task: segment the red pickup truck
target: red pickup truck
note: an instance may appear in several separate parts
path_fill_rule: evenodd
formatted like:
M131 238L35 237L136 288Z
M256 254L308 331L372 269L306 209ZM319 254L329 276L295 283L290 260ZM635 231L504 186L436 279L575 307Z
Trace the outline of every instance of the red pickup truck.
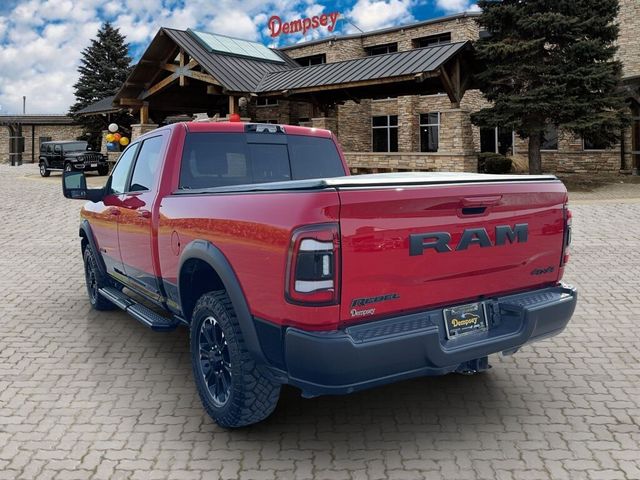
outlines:
M350 176L336 139L329 131L290 126L235 123L182 123L160 128L137 139L123 152L104 189L88 189L82 172L64 172L63 187L65 197L91 200L82 208L80 233L89 299L95 309L121 308L153 330L170 330L182 324L189 328L194 378L205 409L223 427L236 427L264 420L275 408L282 383L297 386L305 397L344 393L417 376L480 372L488 368L487 355L499 352L510 355L529 342L555 335L565 328L576 307L576 289L560 282L569 252L571 221L565 186L553 176L499 176L461 173L399 173Z

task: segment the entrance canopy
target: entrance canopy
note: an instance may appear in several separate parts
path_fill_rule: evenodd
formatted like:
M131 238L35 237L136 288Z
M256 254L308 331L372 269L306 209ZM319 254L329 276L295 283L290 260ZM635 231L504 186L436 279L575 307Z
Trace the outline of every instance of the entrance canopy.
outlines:
M471 83L472 59L472 47L470 42L451 43L333 63L301 67L283 51L266 47L258 43L202 32L161 28L122 87L113 100L113 107L140 110L140 123L148 123L150 110L155 121L170 115L205 112L221 116L238 111L238 99L243 96L263 96L288 98L328 106L346 101L400 95L431 94L445 91L453 103L458 104Z

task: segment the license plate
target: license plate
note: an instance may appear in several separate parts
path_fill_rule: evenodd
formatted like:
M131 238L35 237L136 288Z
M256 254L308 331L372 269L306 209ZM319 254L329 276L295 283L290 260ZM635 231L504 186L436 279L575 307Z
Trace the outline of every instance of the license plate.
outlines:
M97 167L97 163L92 163L91 166L93 168Z
M443 311L447 336L448 339L456 338L467 334L487 330L487 323L484 303L474 303L445 309Z

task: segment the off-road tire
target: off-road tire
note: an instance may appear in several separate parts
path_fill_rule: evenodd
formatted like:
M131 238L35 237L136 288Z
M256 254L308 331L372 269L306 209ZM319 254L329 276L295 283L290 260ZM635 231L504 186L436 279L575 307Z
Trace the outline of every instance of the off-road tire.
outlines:
M47 169L45 162L40 162L39 167L39 171L41 176L44 177L49 177L51 172Z
M85 278L90 304L95 310L102 311L113 310L117 307L98 293L98 289L102 288L108 285L98 269L96 260L90 247L86 246L83 256L84 260Z
M259 422L267 418L274 410L277 404L281 386L261 374L246 346L240 326L231 302L226 291L212 291L201 296L196 305L192 317L190 339L193 373L199 395L206 411L217 424L226 428L233 428L245 426ZM210 324L212 317L222 331L230 366L231 378L228 396L223 405L217 405L205 378L205 363L211 360L202 360L200 348L203 323L207 320Z
M65 162L64 167L64 171L68 172L72 172L76 170L74 169L73 165L69 162Z
M97 171L99 176L104 176L108 174L109 172L109 167L107 166L100 166Z

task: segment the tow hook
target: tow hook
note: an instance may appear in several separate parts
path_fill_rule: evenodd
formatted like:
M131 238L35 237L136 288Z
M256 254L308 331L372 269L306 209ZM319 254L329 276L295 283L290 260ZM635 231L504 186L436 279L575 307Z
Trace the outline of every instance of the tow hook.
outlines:
M459 365L455 372L462 375L472 375L483 372L492 368L491 365L489 365L487 356L480 358L476 359L465 362Z

